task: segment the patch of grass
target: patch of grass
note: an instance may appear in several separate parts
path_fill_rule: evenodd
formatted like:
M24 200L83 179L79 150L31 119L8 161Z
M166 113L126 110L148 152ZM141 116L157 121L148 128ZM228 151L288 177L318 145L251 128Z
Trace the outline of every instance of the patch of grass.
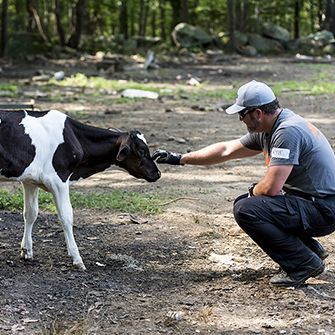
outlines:
M10 84L1 84L0 82L0 91L7 93L5 95L8 96L13 97L17 95L18 93L18 87L16 85ZM4 94L2 94L3 95L4 97Z
M162 212L164 208L160 204L167 200L153 194L141 194L133 192L123 192L115 189L114 191L102 193L89 193L71 192L70 197L73 208L89 208L99 210L109 209L110 210L117 210L123 212L149 214L158 214ZM22 192L18 190L13 193L4 190L0 190L0 210L23 211L23 196ZM39 195L39 206L40 208L56 214L56 209L52 195L50 193L40 190Z
M282 93L297 92L301 91L304 94L316 95L329 94L335 94L335 82L330 82L322 81L318 82L314 81L284 81L275 83L272 87L276 95L280 95Z
M61 86L79 87L99 89L120 91L126 89L137 89L148 90L158 92L159 88L155 86L148 84L138 83L130 80L126 81L111 80L101 77L88 77L82 73L78 73L61 81L58 81L53 78L49 80L49 84Z
M97 193L83 194L76 192L71 193L71 199L72 203L75 208L111 209L118 210L124 212L132 212L130 213L139 212L145 214L157 214L162 212L162 206L159 205L165 200L156 195L150 194L141 194L133 192L124 192L117 190L106 193Z
M223 101L231 101L235 100L236 96L236 89L221 88L217 89L212 88L208 85L204 83L200 86L196 87L183 86L179 85L176 92L179 97L186 97L191 100L202 100L207 98L212 99Z

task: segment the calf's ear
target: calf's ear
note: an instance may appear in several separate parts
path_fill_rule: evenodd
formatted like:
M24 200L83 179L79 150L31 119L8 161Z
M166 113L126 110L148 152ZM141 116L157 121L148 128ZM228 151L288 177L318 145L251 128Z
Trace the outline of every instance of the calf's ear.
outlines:
M118 153L116 159L120 162L125 160L126 159L130 152L130 147L126 145L121 145Z

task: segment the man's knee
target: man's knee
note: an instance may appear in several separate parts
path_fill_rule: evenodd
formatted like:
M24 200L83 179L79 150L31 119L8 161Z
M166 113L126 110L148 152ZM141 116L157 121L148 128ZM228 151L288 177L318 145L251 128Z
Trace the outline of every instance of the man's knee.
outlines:
M247 227L254 224L255 223L260 221L256 208L257 206L256 202L257 202L255 197L247 198L249 197L246 197L242 198L236 200L234 204L233 211L234 216L236 221L241 228Z

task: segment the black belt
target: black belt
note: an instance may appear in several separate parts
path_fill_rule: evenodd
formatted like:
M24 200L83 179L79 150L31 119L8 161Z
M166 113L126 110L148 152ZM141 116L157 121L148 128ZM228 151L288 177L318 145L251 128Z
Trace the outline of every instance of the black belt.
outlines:
M328 195L322 196L315 196L299 191L293 190L295 191L289 190L291 191L285 193L288 195L290 195L300 197L305 199L308 200L314 201L316 199L322 199L326 200L326 199L331 197L335 197L335 194Z
M307 200L309 200L314 201L316 197L317 199L318 197L299 191L294 190L296 191L289 190L291 191L285 193L288 195L290 195L306 199Z

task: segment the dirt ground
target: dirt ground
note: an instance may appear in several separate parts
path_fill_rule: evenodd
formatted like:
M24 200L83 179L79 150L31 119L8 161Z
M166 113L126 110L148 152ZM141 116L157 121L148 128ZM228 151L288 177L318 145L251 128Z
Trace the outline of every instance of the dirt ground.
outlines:
M232 215L233 199L245 191L250 183L259 180L265 171L262 157L231 162L211 167L181 167L161 166L162 178L153 184L138 180L119 170L111 170L94 176L73 186L78 190L100 190L117 189L173 196L174 201L166 205L162 214L143 217L147 223L133 224L125 213L84 209L75 211L75 236L87 269L85 273L74 270L67 255L62 229L55 215L41 212L34 228L34 262L26 263L19 259L19 246L23 230L22 213L0 212L0 334L235 334L335 334L335 328L335 280L334 234L320 239L331 254L326 261L326 271L316 279L312 279L300 289L281 289L270 287L269 280L278 268L237 226ZM212 98L196 101L173 96L158 100L139 100L126 105L84 104L76 99L52 102L46 98L35 101L41 109L55 108L74 114L78 111L89 111L82 120L101 127L138 128L144 133L152 150L159 147L181 152L198 148L214 142L240 137L246 131L242 123L218 109L202 107L232 102ZM131 73L135 77L175 84L177 75L185 83L189 74L200 78L212 86L231 85L235 86L252 79L263 80L270 84L285 80L314 80L322 69L297 63L291 58L255 58L227 57L220 60L206 59L200 61L160 65L161 69L148 74ZM334 125L335 121L334 96L310 96L295 92L284 92L279 98L281 104L294 110L310 120L326 134L333 146L335 145ZM13 77L19 67L11 64L2 73L3 82ZM21 78L30 78L33 72L21 71ZM335 74L335 68L329 66L326 70L330 76ZM129 73L117 73L119 78L129 78Z

